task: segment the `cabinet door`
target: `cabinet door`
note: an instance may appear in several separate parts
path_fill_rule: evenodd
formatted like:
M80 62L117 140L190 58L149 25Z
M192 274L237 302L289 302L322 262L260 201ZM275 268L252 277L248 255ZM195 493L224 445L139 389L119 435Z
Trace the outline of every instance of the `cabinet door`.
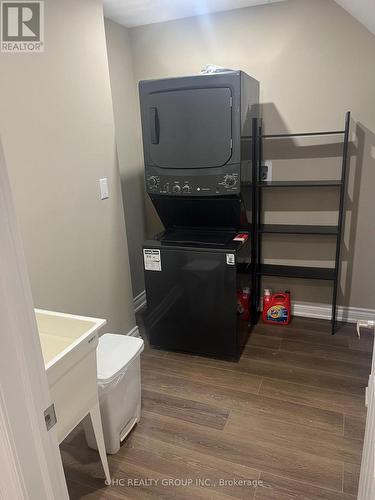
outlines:
M147 100L147 110L149 121L149 132L148 136L150 157L151 163L164 168L202 168L222 166L228 162L232 153L232 119L231 92L229 88L207 88L199 89L176 90L149 94Z

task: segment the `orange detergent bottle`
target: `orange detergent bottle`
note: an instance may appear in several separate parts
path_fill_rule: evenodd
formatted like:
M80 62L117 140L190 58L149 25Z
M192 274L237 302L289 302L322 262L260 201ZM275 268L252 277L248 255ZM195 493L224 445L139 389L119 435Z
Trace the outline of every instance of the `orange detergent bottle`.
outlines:
M288 291L272 294L269 289L265 289L263 299L263 309L262 318L265 323L269 323L273 324L284 325L289 324L291 319L291 311L290 292Z

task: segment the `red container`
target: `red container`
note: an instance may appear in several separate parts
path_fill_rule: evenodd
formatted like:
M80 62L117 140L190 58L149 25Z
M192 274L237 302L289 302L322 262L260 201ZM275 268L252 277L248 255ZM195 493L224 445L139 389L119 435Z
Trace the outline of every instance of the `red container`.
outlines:
M290 292L288 291L272 294L267 290L265 290L263 301L263 309L262 318L265 323L284 325L289 324L291 320L291 311Z
M239 290L237 290L237 311L240 319L243 320L249 320L250 318L250 289L247 287L244 288Z

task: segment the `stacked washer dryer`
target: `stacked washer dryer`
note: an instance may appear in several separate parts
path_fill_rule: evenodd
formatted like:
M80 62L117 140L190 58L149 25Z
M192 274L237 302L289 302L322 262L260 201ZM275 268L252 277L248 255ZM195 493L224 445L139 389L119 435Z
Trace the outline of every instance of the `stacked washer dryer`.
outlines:
M238 238L238 232L246 233L250 230L248 218L252 201L252 166L251 147L241 139L252 137L252 119L259 116L259 83L242 71L230 71L220 73L145 81L139 83L144 156L146 190L166 230L144 243L143 249L147 303L146 328L151 347L219 357L238 358L241 350L241 336L239 332L237 311L238 259L241 252L249 256L252 239Z

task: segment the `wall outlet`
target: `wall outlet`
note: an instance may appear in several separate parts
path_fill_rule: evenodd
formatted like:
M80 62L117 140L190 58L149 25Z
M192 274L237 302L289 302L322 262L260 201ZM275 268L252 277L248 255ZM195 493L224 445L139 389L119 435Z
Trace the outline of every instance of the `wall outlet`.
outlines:
M261 181L266 182L272 181L272 161L264 161L262 166L261 167Z

